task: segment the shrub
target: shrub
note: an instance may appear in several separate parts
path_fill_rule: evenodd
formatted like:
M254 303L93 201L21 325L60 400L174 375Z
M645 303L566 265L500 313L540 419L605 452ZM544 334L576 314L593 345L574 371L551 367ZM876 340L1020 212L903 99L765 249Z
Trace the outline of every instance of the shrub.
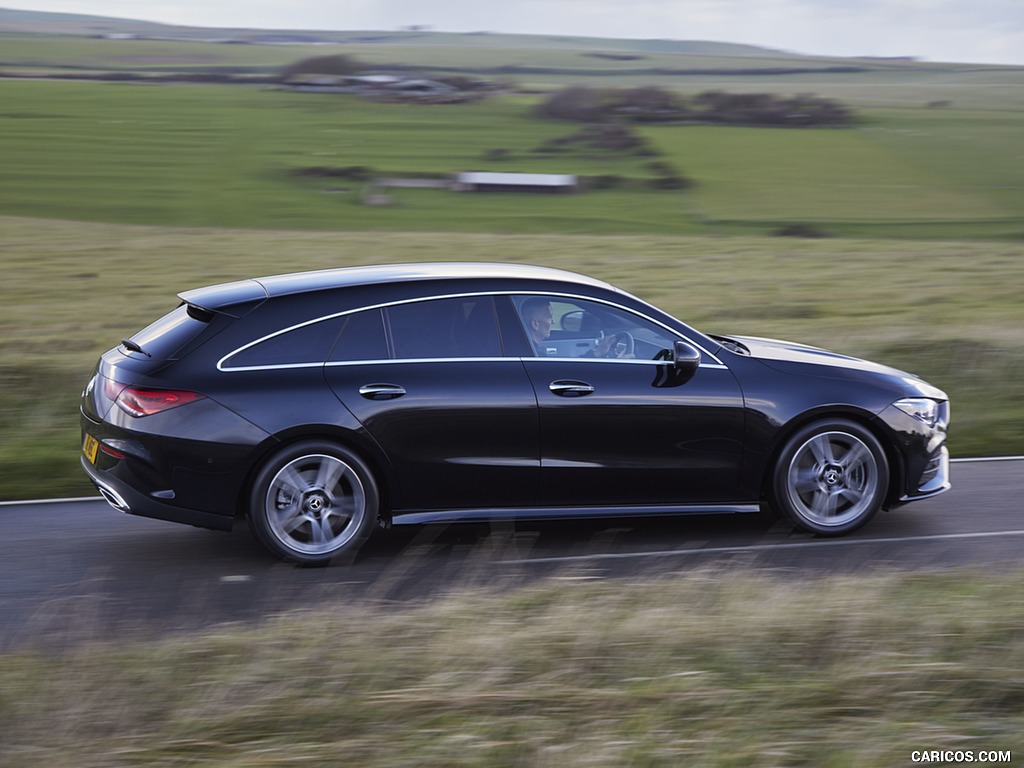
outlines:
M779 228L773 231L773 236L784 237L819 238L825 238L831 236L826 232L813 225L805 223L794 223Z
M343 54L308 58L287 66L280 72L280 80L285 81L303 75L333 75L340 76L357 74L365 69L365 65L351 57Z

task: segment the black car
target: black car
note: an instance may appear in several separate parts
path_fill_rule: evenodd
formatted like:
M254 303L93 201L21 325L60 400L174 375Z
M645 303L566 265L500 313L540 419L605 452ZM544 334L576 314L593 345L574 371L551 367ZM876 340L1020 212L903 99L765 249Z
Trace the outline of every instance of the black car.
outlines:
M762 338L709 336L604 282L559 270L500 264L415 264L329 270L261 278L186 291L178 308L103 355L82 396L83 466L106 500L123 512L226 531L242 515L267 549L294 562L317 565L356 550L379 524L464 520L758 511L764 504L815 534L844 534L862 525L878 511L948 490L947 395L911 374L815 348Z

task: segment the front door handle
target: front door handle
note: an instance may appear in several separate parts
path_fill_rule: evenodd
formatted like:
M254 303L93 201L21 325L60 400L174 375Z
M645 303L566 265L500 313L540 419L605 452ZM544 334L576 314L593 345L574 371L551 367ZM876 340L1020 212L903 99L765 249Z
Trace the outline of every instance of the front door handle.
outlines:
M591 394L595 391L594 387L584 382L571 380L556 380L549 385L549 389L553 394L564 397L580 397Z
M359 388L359 394L364 397L371 400L386 400L398 398L406 394L406 390L401 386L393 384L382 384L368 384Z

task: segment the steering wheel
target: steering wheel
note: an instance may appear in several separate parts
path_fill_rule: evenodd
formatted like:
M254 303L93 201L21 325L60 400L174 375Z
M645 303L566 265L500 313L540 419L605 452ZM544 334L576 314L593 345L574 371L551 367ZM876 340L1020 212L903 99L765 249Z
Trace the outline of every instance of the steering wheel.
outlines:
M635 342L634 337L628 332L622 331L611 335L614 339L604 357L611 359L630 359L635 357Z

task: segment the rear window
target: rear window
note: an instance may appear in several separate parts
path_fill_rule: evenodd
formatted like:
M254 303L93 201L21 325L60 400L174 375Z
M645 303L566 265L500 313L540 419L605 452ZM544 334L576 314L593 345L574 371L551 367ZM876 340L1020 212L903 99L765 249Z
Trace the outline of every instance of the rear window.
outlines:
M175 360L178 353L208 327L213 314L205 310L187 304L183 304L163 317L131 337L132 341L154 360ZM140 353L128 352L134 356L141 356Z

